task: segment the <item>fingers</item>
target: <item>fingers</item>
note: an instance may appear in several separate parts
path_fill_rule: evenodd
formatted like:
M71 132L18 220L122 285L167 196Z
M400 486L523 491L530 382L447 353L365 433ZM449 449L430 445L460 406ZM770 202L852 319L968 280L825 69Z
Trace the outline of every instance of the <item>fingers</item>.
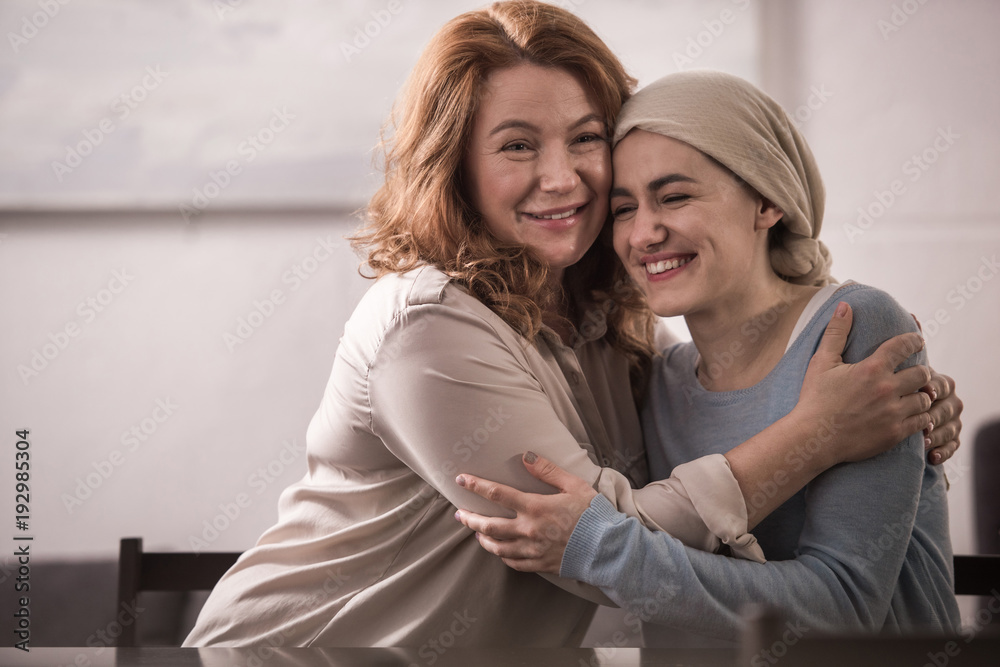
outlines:
M918 333L904 333L896 336L884 342L869 359L885 370L891 371L924 348L924 340Z
M499 540L509 539L517 535L517 531L513 524L514 520L501 517L488 517L464 510L457 510L454 517L464 525L475 532L490 536Z
M894 374L894 378L897 383L897 387L898 395L902 396L918 392L929 384L931 377L930 370L925 366L921 365L917 365L900 370ZM921 391L920 395L927 398L927 407L925 410L930 407L933 397Z
M904 419L901 423L901 430L899 440L900 441L916 433L924 430L930 423L930 418L928 412L920 412ZM922 394L917 394L917 396L925 396Z
M518 512L524 508L527 494L508 486L466 474L456 476L456 484L498 505Z
M957 419L964 408L962 401L954 392L955 385L953 380L946 376L931 373L933 377L928 384L935 388L938 397L934 402L931 409L932 418L935 428L946 424Z
M933 400L944 399L951 395L954 390L954 382L950 377L942 375L930 368L931 377L928 383L920 389L930 394Z
M931 406L931 401L929 396L922 392L914 392L900 397L899 400L900 409L904 417L910 417L924 415L923 421L924 425L921 429L926 428L931 424L931 418L928 412ZM912 433L907 433L905 437Z
M937 465L941 464L950 459L956 452L960 445L959 439L955 439L939 447L936 447L929 452L928 459L932 464Z
M502 558L515 560L534 559L542 556L545 552L544 545L534 541L522 540L500 540L478 532L477 538L481 546L489 552Z
M961 400L955 395L950 396L933 402L929 410L931 415L933 426L936 429L951 424L956 430L960 428L960 421L958 417L964 407Z
M932 426L929 433L925 435L925 448L929 450L943 447L952 442L957 442L959 439L961 424L959 420L951 420L941 426Z
M853 321L853 312L849 304L840 301L826 329L814 356L837 364L842 361L842 356Z
M584 480L566 471L549 460L530 451L524 454L523 461L525 468L537 479L563 492L570 492L585 487L590 488L589 484Z
M477 541L484 550L503 559L505 564L515 570L527 572L550 572L558 575L561 560L562 548L556 550L552 548L554 543L559 541L559 533L553 527L551 539L541 535L530 538L521 538L522 530L515 527L515 520L505 519L495 519L462 510L458 510L455 515L460 522L476 532Z

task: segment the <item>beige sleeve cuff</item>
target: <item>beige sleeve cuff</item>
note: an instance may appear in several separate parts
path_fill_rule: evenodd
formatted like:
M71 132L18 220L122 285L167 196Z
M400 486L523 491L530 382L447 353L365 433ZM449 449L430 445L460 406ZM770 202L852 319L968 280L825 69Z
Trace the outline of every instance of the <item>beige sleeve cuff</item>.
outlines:
M763 552L755 537L748 530L748 515L742 492L731 470L728 460L721 454L704 456L676 467L671 476L679 482L695 510L710 532L718 538L722 544L728 544L734 556L762 563L766 562Z

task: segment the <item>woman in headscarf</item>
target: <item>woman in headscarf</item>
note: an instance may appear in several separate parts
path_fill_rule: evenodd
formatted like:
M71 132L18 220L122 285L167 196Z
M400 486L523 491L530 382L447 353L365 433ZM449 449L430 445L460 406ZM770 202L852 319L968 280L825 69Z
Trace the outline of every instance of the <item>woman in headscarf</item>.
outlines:
M693 458L726 451L786 414L795 404L813 353L821 345L826 321L853 312L853 328L843 356L848 363L863 360L886 338L917 329L911 316L883 291L855 283L835 284L829 273L829 254L819 238L825 193L812 153L779 104L741 78L717 72L697 71L666 76L636 94L624 107L614 135L614 181L611 196L615 248L627 271L658 315L683 315L694 341L670 347L656 360L643 413L643 428L654 479ZM807 629L869 630L958 629L959 615L952 587L952 562L944 473L924 460L922 439L915 433L878 457L830 468L753 528L768 562L763 564L695 551L620 514L586 484L538 458L527 467L562 493L537 497L465 475L466 486L519 511L516 519L490 519L462 511L460 520L481 534L482 545L520 571L550 571L598 586L638 618L692 634L735 640L741 627L739 608L750 601L776 605ZM745 490L751 525L763 516L758 511L844 424L816 423L813 437L785 459L765 484ZM667 634L646 626L647 646L667 643Z

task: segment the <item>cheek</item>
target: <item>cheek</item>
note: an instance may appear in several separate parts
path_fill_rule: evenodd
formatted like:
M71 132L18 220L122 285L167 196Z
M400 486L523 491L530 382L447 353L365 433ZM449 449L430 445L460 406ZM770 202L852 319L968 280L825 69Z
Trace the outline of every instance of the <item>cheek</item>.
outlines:
M597 196L604 208L608 207L608 198L612 184L612 166L610 152L606 149L596 150L581 170L589 186Z
M471 190L473 194L473 204L486 221L489 226L493 226L497 218L501 218L523 197L523 170L518 169L516 164L509 161L483 160L469 173Z

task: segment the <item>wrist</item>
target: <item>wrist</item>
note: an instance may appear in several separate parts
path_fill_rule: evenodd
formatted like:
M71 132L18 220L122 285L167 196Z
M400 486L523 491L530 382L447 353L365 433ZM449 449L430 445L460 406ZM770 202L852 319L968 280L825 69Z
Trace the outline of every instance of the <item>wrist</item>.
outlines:
M836 430L830 417L805 410L798 405L786 417L788 427L794 435L796 453L812 476L816 476L833 466L842 463L845 459L835 437Z

